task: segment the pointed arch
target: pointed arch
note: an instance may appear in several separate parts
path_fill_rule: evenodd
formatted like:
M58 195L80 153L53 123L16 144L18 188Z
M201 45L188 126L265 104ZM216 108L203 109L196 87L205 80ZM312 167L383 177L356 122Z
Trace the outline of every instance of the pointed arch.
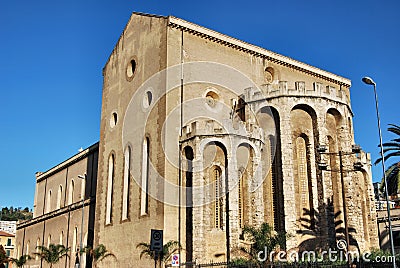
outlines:
M193 259L193 188L192 190L193 184L193 165L194 153L192 147L186 146L183 151L184 153L184 157L186 164L185 168L185 172L186 204L185 202L186 208L186 262L191 262Z
M68 205L70 205L74 202L74 198L75 184L73 178L70 183L70 185L68 193Z
M106 218L105 222L107 224L111 224L112 220L113 209L113 196L114 178L115 158L113 153L111 153L108 160L108 171L107 190L106 210Z
M142 151L142 175L141 186L140 207L140 215L143 216L148 215L149 211L149 179L150 151L150 141L148 137L146 137L143 142Z
M122 209L122 220L125 220L129 218L129 213L130 195L131 177L130 173L131 157L131 150L130 146L127 146L124 153L124 173L123 188Z

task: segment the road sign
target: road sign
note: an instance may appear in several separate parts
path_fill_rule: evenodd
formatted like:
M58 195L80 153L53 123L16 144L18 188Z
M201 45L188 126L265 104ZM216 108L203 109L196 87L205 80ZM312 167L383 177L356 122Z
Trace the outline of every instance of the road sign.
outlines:
M159 230L151 229L151 235L150 250L158 252L162 252L163 248L163 230Z
M173 267L178 266L179 266L179 254L173 254L172 257L172 265Z

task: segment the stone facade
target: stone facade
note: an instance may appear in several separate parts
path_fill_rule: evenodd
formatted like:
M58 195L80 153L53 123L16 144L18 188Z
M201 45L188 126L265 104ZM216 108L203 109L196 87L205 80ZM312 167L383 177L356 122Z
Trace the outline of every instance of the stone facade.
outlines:
M93 246L96 192L98 157L98 142L56 166L45 172L40 172L36 173L36 189L34 203L34 214L32 219L18 223L17 227L16 242L16 257L28 254L32 256L38 246L44 246L48 247L49 243L56 244L61 244L71 249L69 258L64 258L57 264L52 266L56 268L73 268L76 260L75 255L79 249L81 236L83 246ZM37 258L33 257L24 267L47 267L47 264ZM80 263L88 263L84 254Z
M174 17L164 17L134 13L128 23L103 70L104 78L99 151L99 169L96 210L95 244L104 244L115 253L116 259L105 259L99 267L151 267L152 262L140 257L136 244L149 241L151 229L164 229L164 241L179 240L186 250L181 252L182 261L222 261L236 256L235 250L246 242L241 239L242 228L246 225L258 226L267 221L275 230L289 232L286 249L324 248L335 245L336 240L344 238L344 221L348 224L350 246L363 251L378 246L369 156L365 154L354 155L350 154L354 140L349 80L311 66ZM345 152L342 160L344 186L339 173L338 151ZM316 167L321 160L327 162L332 172L321 171ZM350 171L355 160L363 163L362 172ZM326 145L330 154L319 154L316 149L320 145ZM343 195L345 199L347 215L343 213Z

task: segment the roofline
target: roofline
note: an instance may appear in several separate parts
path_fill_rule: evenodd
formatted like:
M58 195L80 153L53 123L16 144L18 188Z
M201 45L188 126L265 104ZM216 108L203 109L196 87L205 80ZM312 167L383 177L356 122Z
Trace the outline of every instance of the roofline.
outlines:
M299 61L291 58L243 41L196 24L173 16L165 16L136 12L132 12L130 17L126 25L107 60L103 68L103 77L104 75L104 70L108 64L117 46L124 35L127 27L132 19L133 15L144 16L158 18L167 20L167 25L171 27L181 28L187 31L207 38L211 40L219 42L228 46L233 47L246 52L266 58L266 59L284 66L287 66L292 68L329 81L342 86L351 87L351 80L332 73Z
M65 168L65 167L69 166L85 157L91 152L99 148L99 142L96 142L96 143L92 145L80 152L50 169L44 172L37 172L36 174L36 178L37 182L38 182L52 175L60 170Z
M15 234L9 233L5 231L1 230L0 231L0 236L11 237L15 237Z
M279 54L251 44L229 36L218 32L173 16L168 16L168 25L174 27L183 29L189 32L193 32L199 35L204 36L210 39L247 52L264 57L271 61L275 62L282 65L288 66L293 68L330 81L342 85L350 87L352 82L348 79L337 75L307 64Z
M157 15L153 14L138 12L132 12L123 30L113 48L107 59L107 60L103 67L102 72L103 77L104 75L104 71L110 60L113 54L121 39L124 35L127 28L132 19L133 15L136 15L150 17L162 19L168 19L168 16Z

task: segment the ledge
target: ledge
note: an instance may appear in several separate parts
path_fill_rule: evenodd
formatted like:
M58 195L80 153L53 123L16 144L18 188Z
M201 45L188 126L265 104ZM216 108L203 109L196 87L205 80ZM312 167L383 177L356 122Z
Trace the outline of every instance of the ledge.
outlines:
M77 210L82 208L82 201L78 201L70 205L48 213L39 216L35 218L17 223L17 230L39 223L58 216L64 214L65 214L71 211ZM88 206L92 204L95 204L95 198L89 198L91 199L86 199L84 202L84 206Z

